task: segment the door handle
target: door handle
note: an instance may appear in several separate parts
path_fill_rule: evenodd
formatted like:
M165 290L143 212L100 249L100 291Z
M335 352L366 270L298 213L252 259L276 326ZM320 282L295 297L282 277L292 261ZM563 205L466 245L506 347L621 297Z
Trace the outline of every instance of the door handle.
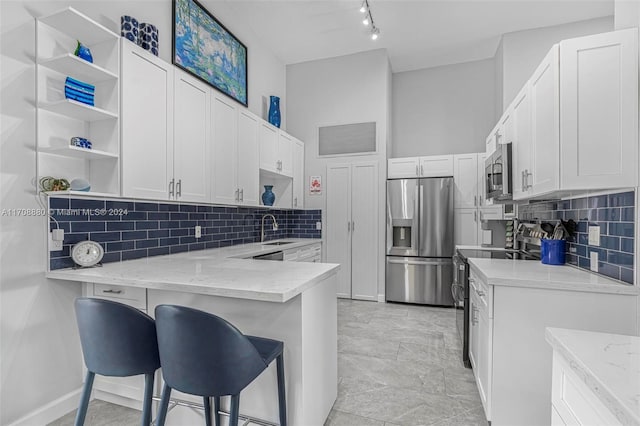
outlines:
M181 179L179 179L176 185L176 197L181 197Z
M175 179L171 179L171 181L169 183L169 197L175 196L174 195Z
M426 261L404 260L399 260L389 259L388 258L387 263L394 264L415 265L429 265L433 266L436 265L440 265L444 266L448 264L450 262L446 261L441 262L439 261Z

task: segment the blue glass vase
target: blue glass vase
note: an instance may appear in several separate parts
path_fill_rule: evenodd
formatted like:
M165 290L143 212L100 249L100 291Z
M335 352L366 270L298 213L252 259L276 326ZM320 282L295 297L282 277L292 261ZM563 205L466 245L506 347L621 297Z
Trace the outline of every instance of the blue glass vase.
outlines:
M268 116L269 123L279 128L281 123L281 117L280 113L279 102L280 98L276 96L270 96L270 104Z
M274 193L272 191L273 185L264 185L265 191L262 195L261 198L265 206L273 206L276 197Z
M85 46L79 41L77 39L77 46L74 55L79 57L91 63L93 62L93 59L89 48Z

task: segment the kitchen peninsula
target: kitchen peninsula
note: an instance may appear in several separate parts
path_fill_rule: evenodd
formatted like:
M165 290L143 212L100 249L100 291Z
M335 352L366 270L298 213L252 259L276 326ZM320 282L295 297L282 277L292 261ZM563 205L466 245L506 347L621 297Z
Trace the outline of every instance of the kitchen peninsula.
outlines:
M257 243L106 264L98 268L54 270L47 273L48 278L86 283L85 294L94 297L104 297L130 304L152 315L156 306L162 304L177 304L207 311L227 319L244 333L285 341L286 386L288 417L292 425L323 424L337 396L337 322L336 273L341 266L333 264L253 260L253 256L277 250L277 246ZM241 414L276 422L278 417L275 367L270 367L269 373L262 375L242 392ZM96 381L97 394L100 398L135 407L142 396L141 390L133 386L99 385ZM204 424L203 413L177 406L167 417L168 424ZM197 402L197 398L176 392L174 398ZM288 248L305 246L304 240L289 240Z

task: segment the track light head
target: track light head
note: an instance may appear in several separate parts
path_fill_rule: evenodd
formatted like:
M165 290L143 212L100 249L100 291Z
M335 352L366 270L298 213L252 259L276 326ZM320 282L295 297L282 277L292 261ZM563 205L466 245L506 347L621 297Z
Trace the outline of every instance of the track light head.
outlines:
M380 30L377 28L373 28L371 32L371 39L373 40L377 40L378 36L379 38Z
M362 22L364 24L362 25L368 26L370 22L368 16L364 18Z

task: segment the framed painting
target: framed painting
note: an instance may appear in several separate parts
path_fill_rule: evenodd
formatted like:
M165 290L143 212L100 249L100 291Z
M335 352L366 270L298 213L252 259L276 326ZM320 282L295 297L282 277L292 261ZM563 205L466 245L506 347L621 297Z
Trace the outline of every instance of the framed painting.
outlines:
M173 64L188 72L244 105L248 107L247 54L247 47L229 31L210 13L196 0L173 0L173 38L172 42L173 52Z

